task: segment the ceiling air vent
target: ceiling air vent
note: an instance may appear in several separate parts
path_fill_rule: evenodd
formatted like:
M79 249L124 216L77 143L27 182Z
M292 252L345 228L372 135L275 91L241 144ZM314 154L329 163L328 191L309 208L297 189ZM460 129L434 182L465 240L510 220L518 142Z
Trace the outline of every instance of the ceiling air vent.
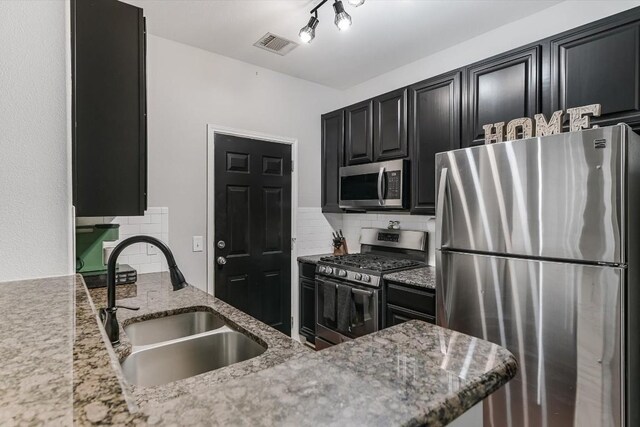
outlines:
M273 34L271 33L267 33L257 41L254 45L255 46L268 51L284 56L299 45L294 42Z

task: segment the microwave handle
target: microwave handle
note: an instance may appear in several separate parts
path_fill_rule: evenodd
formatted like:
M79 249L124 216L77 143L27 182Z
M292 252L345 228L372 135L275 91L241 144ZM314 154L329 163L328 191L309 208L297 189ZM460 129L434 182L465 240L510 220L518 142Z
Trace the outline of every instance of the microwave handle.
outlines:
M377 189L378 195L378 199L380 206L384 205L384 188L383 190L384 179L385 167L381 166L379 171L378 178Z

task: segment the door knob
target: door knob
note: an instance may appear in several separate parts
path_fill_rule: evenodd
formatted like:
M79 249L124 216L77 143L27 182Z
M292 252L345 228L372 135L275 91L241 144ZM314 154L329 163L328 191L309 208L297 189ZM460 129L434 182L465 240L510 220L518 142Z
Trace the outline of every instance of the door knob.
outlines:
M220 265L225 265L227 261L226 260L224 257L221 256L217 258L217 264Z

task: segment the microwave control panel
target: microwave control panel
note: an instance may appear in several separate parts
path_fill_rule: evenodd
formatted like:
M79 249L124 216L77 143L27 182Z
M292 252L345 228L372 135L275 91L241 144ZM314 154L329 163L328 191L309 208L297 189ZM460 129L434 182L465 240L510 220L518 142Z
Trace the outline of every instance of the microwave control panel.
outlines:
M402 175L400 170L393 171L385 172L386 178L386 190L385 199L401 199L401 179Z

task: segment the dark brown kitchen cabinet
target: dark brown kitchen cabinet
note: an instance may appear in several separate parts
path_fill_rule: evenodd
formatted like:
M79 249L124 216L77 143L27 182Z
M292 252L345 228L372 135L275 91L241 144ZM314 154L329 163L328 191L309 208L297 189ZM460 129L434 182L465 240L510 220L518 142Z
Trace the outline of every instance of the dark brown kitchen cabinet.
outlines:
M435 293L433 289L419 288L395 282L385 281L385 289L386 293L385 302L385 327L390 327L407 321L416 319L435 324L436 319L435 308Z
M315 343L316 317L315 282L314 276L315 272L315 265L309 263L299 262L299 320L300 318L299 334L305 338L311 344Z
M328 213L338 213L343 211L339 207L339 169L342 164L342 157L344 142L344 110L340 110L322 115L321 122L321 130L322 134L321 139L321 183L321 201L322 211Z
M592 118L592 124L604 126L625 122L633 127L640 125L640 23L636 21L621 26L615 22L604 25L594 25L564 34L560 37L551 39L551 106L553 111L597 103L602 104L602 116ZM565 115L565 126L568 127L568 115Z
M472 65L466 68L465 81L466 99L464 103L464 115L463 146L478 145L484 143L484 134L483 125L501 122L508 122L513 119L524 117L532 117L541 110L540 80L540 64L541 46L536 45L506 53Z
M385 327L389 327L397 325L406 322L410 320L421 320L430 323L435 324L435 317L427 315L423 313L407 309L390 304L387 304L386 315L386 323Z
M351 165L373 162L373 103L371 99L345 108L345 130L344 139L345 165Z
M383 161L400 158L405 158L408 154L407 131L407 89L403 88L386 94L373 99L374 128L373 135L374 161Z
M316 323L315 310L315 282L304 279L300 279L300 328L299 333L305 337L308 342L313 343L315 342L315 327Z
M411 212L415 214L428 214L433 215L435 211L435 193L436 181L435 154L460 147L461 129L461 73L457 71L420 82L409 87L410 113L410 124L409 137L412 154L411 171L412 177Z
M124 216L143 215L146 208L147 190L147 126L146 119L145 22L142 9L114 0L73 0L71 4L72 46L72 100L73 128L72 132L73 150L73 200L77 216Z

